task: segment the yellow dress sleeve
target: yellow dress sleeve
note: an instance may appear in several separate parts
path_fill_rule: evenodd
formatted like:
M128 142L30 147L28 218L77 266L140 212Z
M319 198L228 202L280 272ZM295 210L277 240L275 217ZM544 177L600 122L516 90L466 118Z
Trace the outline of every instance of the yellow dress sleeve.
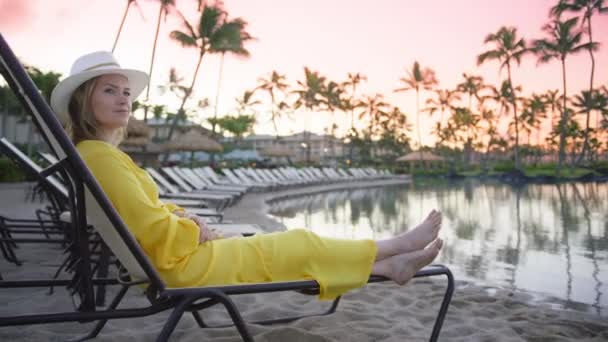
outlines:
M169 203L163 202L164 206L170 211L168 212L174 213L172 212L178 211L185 212L185 209L179 206L172 203Z
M181 263L186 262L188 258L197 248L199 237L199 228L194 221L172 214L173 205L165 205L149 196L144 190L141 183L146 181L133 171L133 166L119 156L117 152L109 150L102 153L96 153L84 159L111 202L155 266L160 269L171 269Z

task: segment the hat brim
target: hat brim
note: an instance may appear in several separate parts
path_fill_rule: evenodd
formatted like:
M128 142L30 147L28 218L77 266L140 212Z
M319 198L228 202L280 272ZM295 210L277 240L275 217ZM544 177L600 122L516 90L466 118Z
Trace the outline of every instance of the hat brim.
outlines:
M130 92L130 98L132 102L141 94L148 84L149 77L146 73L139 70L118 68L114 69L107 69L93 70L79 73L68 77L60 82L54 89L51 95L51 107L58 116L62 122L69 122L68 106L74 91L85 82L93 78L104 75L113 74L117 74L125 76L129 80Z

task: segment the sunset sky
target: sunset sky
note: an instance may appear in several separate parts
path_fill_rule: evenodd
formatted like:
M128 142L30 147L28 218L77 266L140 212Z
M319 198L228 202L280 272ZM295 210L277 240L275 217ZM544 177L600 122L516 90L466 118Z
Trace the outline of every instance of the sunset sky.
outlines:
M527 40L545 37L540 28L548 21L548 10L556 0L523 0L501 1L475 0L448 1L390 0L363 1L343 0L225 0L224 4L231 17L241 17L249 23L247 31L258 39L246 46L251 53L249 59L226 58L219 102L220 116L234 111L236 97L256 86L258 77L266 76L273 70L286 75L291 86L304 78L303 67L307 66L332 80L343 82L348 72L365 74L369 80L360 87L359 94L383 94L389 103L400 107L415 123L415 93L393 93L400 79L416 60L435 70L442 88L454 88L461 80L463 72L482 75L487 83L498 85L501 79L496 61L477 67L476 56L488 49L483 43L484 37L504 25L517 27L519 35ZM127 0L0 0L0 30L22 62L66 74L75 58L88 52L111 49ZM142 12L133 7L129 13L115 54L123 66L148 70L158 9L158 1L138 0ZM197 51L184 49L168 38L170 31L183 28L175 14L162 24L152 84L152 96L175 112L178 106L175 100L158 94L157 86L166 83L170 67L174 66L189 85L197 57ZM561 88L561 67L557 61L537 66L535 57L529 56L513 72L514 83L523 86L525 94ZM608 84L608 15L594 17L593 33L595 40L601 43L600 51L596 53L596 85ZM207 97L213 104L218 81L219 57L209 56L204 59L195 90L195 100ZM568 93L572 94L589 87L590 56L584 52L567 60ZM305 127L320 134L330 121L326 115L297 113L294 120L284 120L280 125L281 133L288 134L300 131ZM256 133L273 134L268 108L260 106ZM178 7L192 22L197 17L195 1L177 1ZM435 121L425 115L422 127L424 144L432 143L434 139L429 133ZM341 133L350 125L348 115L337 115ZM199 121L213 116L213 107L200 114ZM264 96L262 102L270 104Z

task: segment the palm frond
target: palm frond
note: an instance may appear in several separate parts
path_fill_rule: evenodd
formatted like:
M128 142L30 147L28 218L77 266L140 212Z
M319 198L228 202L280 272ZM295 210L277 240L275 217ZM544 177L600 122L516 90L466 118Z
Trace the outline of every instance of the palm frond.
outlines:
M225 22L226 13L221 7L217 6L205 6L201 15L199 22L198 33L200 37L206 38L210 38L221 25Z
M195 38L183 32L175 30L170 33L170 37L175 40L179 43L184 47L195 47L197 46L197 42Z

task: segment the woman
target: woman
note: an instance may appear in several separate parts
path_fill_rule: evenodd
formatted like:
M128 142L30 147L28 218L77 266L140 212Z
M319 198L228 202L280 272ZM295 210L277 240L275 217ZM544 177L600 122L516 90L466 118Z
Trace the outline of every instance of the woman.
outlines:
M245 237L222 238L210 230L202 219L189 214L180 207L160 201L157 188L150 176L117 147L123 137L130 116L132 100L140 94L147 84L148 76L140 71L121 68L109 52L96 52L81 57L74 63L69 77L58 84L51 95L51 106L66 124L77 149L110 200L168 286L177 287L314 279L320 284L320 299L332 299L350 290L364 285L370 274L384 276L402 285L410 280L418 270L431 262L437 255L443 243L437 236L441 225L441 214L433 210L417 228L391 239L378 241L368 240L345 240L320 237L306 230L296 230Z

